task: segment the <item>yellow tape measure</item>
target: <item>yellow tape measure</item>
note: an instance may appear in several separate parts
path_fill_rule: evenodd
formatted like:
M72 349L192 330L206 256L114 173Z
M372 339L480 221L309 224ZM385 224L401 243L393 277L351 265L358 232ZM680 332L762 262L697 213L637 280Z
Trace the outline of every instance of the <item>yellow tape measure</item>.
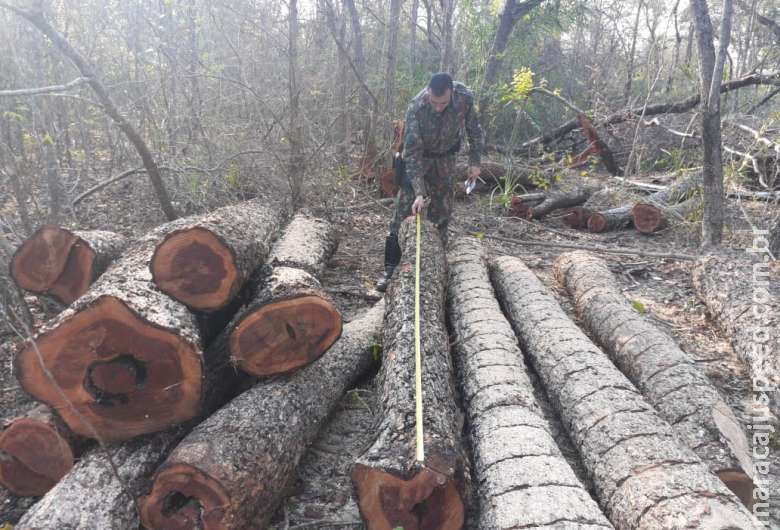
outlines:
M423 427L422 374L420 328L420 270L421 248L421 216L418 212L416 216L416 248L415 271L415 350L416 416L416 458L421 464L424 460Z

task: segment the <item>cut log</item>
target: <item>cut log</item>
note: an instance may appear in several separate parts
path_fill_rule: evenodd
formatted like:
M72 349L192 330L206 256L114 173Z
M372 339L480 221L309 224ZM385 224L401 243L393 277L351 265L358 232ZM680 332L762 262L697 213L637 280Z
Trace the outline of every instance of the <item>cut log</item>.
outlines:
M259 198L224 207L204 215L192 218L167 233L155 250L150 264L153 280L162 291L191 308L203 311L214 311L227 306L256 267L260 265L269 253L271 241L276 235L287 214L286 206L282 204L271 206Z
M232 359L244 371L259 376L284 373L308 364L323 354L340 335L342 327L341 315L322 288L317 278L324 269L337 244L332 223L299 212L293 219L272 251L262 286L249 304L231 323L230 350Z
M573 441L579 449L585 466L594 482L596 497L617 529L701 528L705 529L754 528L750 514L740 501L701 461L694 453L680 442L668 423L662 420L634 386L565 314L551 294L518 258L500 257L490 262L493 283L524 350L529 357Z
M444 320L446 272L445 256L437 231L431 222L424 222L422 227L420 281L420 335L421 339L424 458L422 464L416 460L414 307L415 303L415 219L411 218L403 222L399 235L403 258L396 277L386 292L386 315L383 362L377 380L377 406L380 410L373 442L355 463L352 476L358 495L360 509L369 530L392 530L398 527L406 529L453 530L461 528L464 522L464 494L468 488L466 463L460 440L459 411L456 407L448 338Z
M502 530L516 528L566 527L592 530L612 527L586 489L579 481L557 446L534 395L534 390L514 334L500 308L491 285L482 245L475 238L464 238L456 241L449 253L448 266L448 311L453 349L474 457L474 476L479 502L479 521L477 527L481 530Z
M370 368L381 331L384 307L381 301L360 319L345 325L344 334L324 356L287 379L261 382L235 399L200 425L183 440L157 472L152 490L142 502L142 522L149 529L181 529L264 528L295 478L295 469L304 452L314 440L321 426L344 394Z
M19 497L0 485L0 528L7 528L7 525L11 525L11 529L32 505L37 501L37 497Z
M594 212L588 218L587 223L587 227L590 232L595 233L618 230L630 226L631 220L630 210L631 206L620 207L600 212Z
M754 241L754 247L747 252L760 252L753 261L743 253L726 253L704 256L697 262L692 271L692 279L697 296L705 305L711 317L730 341L738 358L746 365L753 380L754 392L764 396L759 400L765 403L768 398L772 412L780 418L780 349L774 343L780 333L780 285L771 269L768 256L765 252L768 244L764 236L757 236ZM758 395L754 395L754 400L759 399Z
M582 186L571 190L562 190L549 193L543 202L536 206L529 208L525 218L529 219L539 219L553 211L559 209L582 205L598 188L590 186Z
M534 206L544 201L546 197L546 193L530 193L517 196L512 196L508 212L509 216L525 219L529 210Z
M680 437L746 505L751 504L754 486L749 474L753 471L749 443L734 413L722 399L714 386L701 371L690 356L679 348L673 339L636 311L617 287L618 283L604 261L586 252L579 251L562 254L554 263L554 272L557 280L568 292L574 301L578 313L591 333L617 366L640 390L664 419L668 421Z
M565 223L568 226L574 229L587 229L589 218L594 212L588 208L582 207L575 207L565 215L563 219Z
M75 457L85 445L84 441L70 432L62 421L45 405L33 404L25 414L8 422L0 436L0 483L18 496L41 496L54 486L73 466Z
M660 206L652 203L638 202L632 208L630 213L633 225L639 233L651 234L664 229L672 223L688 220L687 219L693 214L701 209L702 203L700 197L695 197L671 206Z
M112 261L117 258L127 244L127 240L121 235L105 231L71 231L55 225L44 225L22 244L13 256L10 266L11 275L20 287L36 294L48 295L67 306L85 292L98 276L104 272Z

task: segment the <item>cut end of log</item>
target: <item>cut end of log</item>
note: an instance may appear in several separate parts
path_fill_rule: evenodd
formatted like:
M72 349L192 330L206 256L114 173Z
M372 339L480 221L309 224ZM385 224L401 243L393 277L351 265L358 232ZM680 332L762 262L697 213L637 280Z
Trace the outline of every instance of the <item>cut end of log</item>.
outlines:
M151 492L141 500L141 520L144 528L164 530L223 530L230 527L225 517L231 505L230 497L219 482L198 469L184 464L177 464L165 468L157 474Z
M746 507L751 508L755 500L753 497L755 486L751 478L743 471L739 469L727 470L718 471L717 475L721 480L742 502Z
M92 425L100 437L107 441L123 440L142 434L155 432L192 418L198 411L201 400L201 365L200 354L193 345L176 334L153 325L140 318L122 302L110 296L102 296L55 328L37 338L35 346L27 342L16 358L17 377L24 389L38 399L55 408L73 431L82 436L94 438L95 434L80 416ZM72 405L64 400L41 367L38 358L39 354Z
M399 527L405 530L460 530L464 523L464 507L460 494L453 478L428 468L423 469L409 480L404 480L385 471L358 464L353 469L352 478L357 490L360 509L369 530L394 530Z
M162 291L192 308L205 311L214 311L227 305L236 293L240 285L239 273L232 250L210 231L198 227L171 233L156 249L150 266L154 281Z
M663 228L664 222L664 216L662 211L657 207L648 203L636 203L631 210L631 215L634 225L638 231L644 234L651 234Z
M342 333L342 317L338 310L328 301L318 296L302 296L269 303L246 315L231 333L230 342L231 357L237 362L244 371L260 376L284 373L309 364L321 356Z
M35 293L51 295L66 305L71 303L87 290L92 279L94 262L96 255L86 242L68 230L52 225L45 225L28 238L15 254L11 263L11 274L21 288Z
M39 496L45 494L74 466L74 455L68 442L60 436L56 429L46 423L27 418L22 418L13 422L0 435L0 483L16 495L23 496Z
M584 229L588 228L588 224L589 218L593 215L593 211L583 207L575 207L563 217L564 223L571 228L576 229Z
M601 213L596 212L590 215L587 221L587 227L589 232L594 233L600 233L605 232L608 226L608 222L605 216Z
M516 217L523 219L530 219L529 212L532 212L532 208L527 202L522 199L518 197L512 197L510 205L509 212L511 216Z

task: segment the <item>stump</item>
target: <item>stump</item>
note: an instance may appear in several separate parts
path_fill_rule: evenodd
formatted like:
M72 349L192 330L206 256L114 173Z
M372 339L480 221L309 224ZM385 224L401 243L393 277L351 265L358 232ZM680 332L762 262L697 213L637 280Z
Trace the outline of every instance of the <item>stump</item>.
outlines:
M423 423L425 455L422 466L416 461L414 309L415 277L414 271L415 247L415 219L410 217L402 225L399 236L403 256L396 279L388 286L383 361L377 380L377 405L380 409L373 442L356 462L351 475L358 494L360 510L369 530L418 529L457 530L464 524L464 493L467 489L468 473L460 439L459 411L456 407L448 338L444 322L444 304L446 277L445 257L436 228L429 222L423 222L421 246L422 250L420 276L420 326L422 367Z
M267 257L271 244L286 216L286 208L283 204L271 206L259 198L223 207L207 214L185 220L174 230L169 231L154 251L150 265L153 278L160 290L193 309L204 311L215 311L227 306L254 270Z
M381 301L361 318L346 325L343 335L325 355L289 378L261 382L235 399L199 426L183 440L157 472L152 490L142 502L142 519L145 527L159 529L264 528L295 478L295 469L303 454L314 440L321 426L344 394L370 367L382 326L384 305Z
M735 495L711 473L692 451L680 443L669 424L660 419L653 408L630 382L566 315L548 291L530 270L517 258L501 257L490 262L493 283L524 350L529 356L565 426L580 452L585 466L593 479L596 497L617 529L703 528L754 528L750 514Z
M455 359L474 457L474 474L479 504L479 530L490 530L557 526L592 530L613 528L586 489L579 481L558 448L534 396L534 390L513 331L501 311L491 285L481 243L474 238L463 238L455 242L449 254L448 312Z
M105 231L73 231L54 225L44 225L25 241L14 254L10 266L10 273L19 286L33 293L50 296L62 304L68 305L85 293L98 276L104 272L113 260L117 258L127 244L127 240L121 235Z

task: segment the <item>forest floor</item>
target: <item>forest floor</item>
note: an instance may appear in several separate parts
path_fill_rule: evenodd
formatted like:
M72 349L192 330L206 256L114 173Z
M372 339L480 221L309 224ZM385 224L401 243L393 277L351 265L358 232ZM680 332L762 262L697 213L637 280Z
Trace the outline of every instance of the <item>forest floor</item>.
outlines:
M627 298L646 311L645 315L674 338L682 348L692 356L729 402L745 428L750 423L751 405L750 381L743 365L737 359L730 345L708 318L703 304L696 299L690 277L692 262L674 259L601 254L618 280ZM279 510L272 525L275 530L363 528L349 477L350 465L370 439L375 412L371 376L344 397L320 437L302 460L293 494ZM555 212L540 222L502 217L503 209L491 204L490 197L484 194L456 199L449 241L463 235L481 233L491 253L519 256L555 294L564 309L577 320L568 298L552 277L552 262L565 249L548 246L530 246L504 240L624 247L663 253L698 254L699 223L681 224L647 237L631 229L603 234L592 234L568 228L562 221L562 212ZM373 286L383 269L384 238L393 208L371 198L372 193L350 183L334 196L333 191L318 209L328 211L340 230L340 245L321 281L348 322L381 297ZM135 236L165 221L150 200L135 202L147 193L127 182L99 196L79 213L80 228L104 228ZM752 237L744 213L760 215L766 204L746 202L739 205L734 200L728 202L726 246L745 249ZM7 416L23 398L12 376L11 359L18 338L6 335L0 344L0 407ZM538 392L563 451L584 482L588 482L577 455L547 403L542 387ZM774 493L780 491L780 443L771 451ZM27 297L39 322L57 308L42 306L35 298ZM142 204L141 211L129 209L126 204ZM322 186L316 193L326 193L327 186ZM775 500L775 517L780 510ZM590 175L597 180L607 176Z

